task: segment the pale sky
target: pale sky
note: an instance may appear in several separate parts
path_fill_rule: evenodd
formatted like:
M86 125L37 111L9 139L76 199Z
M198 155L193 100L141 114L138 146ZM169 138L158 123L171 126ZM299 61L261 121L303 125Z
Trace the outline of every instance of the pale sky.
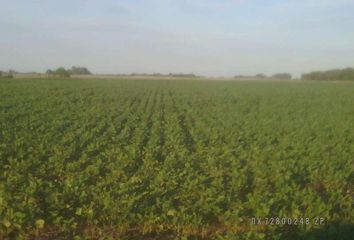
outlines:
M244 74L287 72L297 75L304 72L337 68L354 67L354 0L114 0L31 0L0 0L0 70L36 71L43 72L49 68L80 66L85 66L95 73L149 73L158 72L162 73L179 72L213 76Z

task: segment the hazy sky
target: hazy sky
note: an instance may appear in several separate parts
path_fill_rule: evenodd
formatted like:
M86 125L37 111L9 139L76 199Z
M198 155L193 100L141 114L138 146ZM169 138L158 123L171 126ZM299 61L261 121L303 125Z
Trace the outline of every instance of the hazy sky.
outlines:
M73 65L85 66L95 73L159 72L164 73L175 72L194 73L213 76L243 74L290 72L297 75L307 71L354 66L354 0L69 0L0 0L0 70L14 69L20 71L43 71L60 66L69 67Z

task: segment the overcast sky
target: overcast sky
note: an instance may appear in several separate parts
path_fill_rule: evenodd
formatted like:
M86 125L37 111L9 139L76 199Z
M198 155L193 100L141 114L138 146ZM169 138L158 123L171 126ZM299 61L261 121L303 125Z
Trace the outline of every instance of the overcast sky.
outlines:
M193 73L212 76L265 73L288 72L298 75L308 71L354 66L354 0L99 0L37 0L0 0L0 70L14 69L20 71L44 71L49 68L55 68L59 66L70 67L74 65L85 66L95 73L128 73L133 72L144 73L158 72L165 73L174 72Z

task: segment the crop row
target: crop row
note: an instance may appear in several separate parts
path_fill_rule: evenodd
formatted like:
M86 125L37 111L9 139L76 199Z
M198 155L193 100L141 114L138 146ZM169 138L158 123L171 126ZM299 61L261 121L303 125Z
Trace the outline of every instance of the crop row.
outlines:
M352 85L269 83L187 82L181 81L43 80L0 81L0 238L53 238L58 237L95 239L100 237L127 238L140 238L151 235L162 238L184 237L234 239L236 234L239 239L292 238L315 236L319 234L347 237L351 234L344 227L353 223L353 198L354 114L352 106L354 89ZM326 226L301 225L297 226L253 226L250 221L253 217L273 217L294 218L326 218Z

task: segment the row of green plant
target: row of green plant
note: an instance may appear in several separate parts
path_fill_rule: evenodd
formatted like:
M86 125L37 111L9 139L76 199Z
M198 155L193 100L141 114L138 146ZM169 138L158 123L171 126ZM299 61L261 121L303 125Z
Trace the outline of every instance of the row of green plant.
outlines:
M25 80L0 81L0 239L145 239L298 239L303 238L350 239L353 225L353 199L354 113L352 109L354 85L309 83L267 83L188 81L77 80L73 79ZM325 225L251 225L252 217L309 218L325 218Z

